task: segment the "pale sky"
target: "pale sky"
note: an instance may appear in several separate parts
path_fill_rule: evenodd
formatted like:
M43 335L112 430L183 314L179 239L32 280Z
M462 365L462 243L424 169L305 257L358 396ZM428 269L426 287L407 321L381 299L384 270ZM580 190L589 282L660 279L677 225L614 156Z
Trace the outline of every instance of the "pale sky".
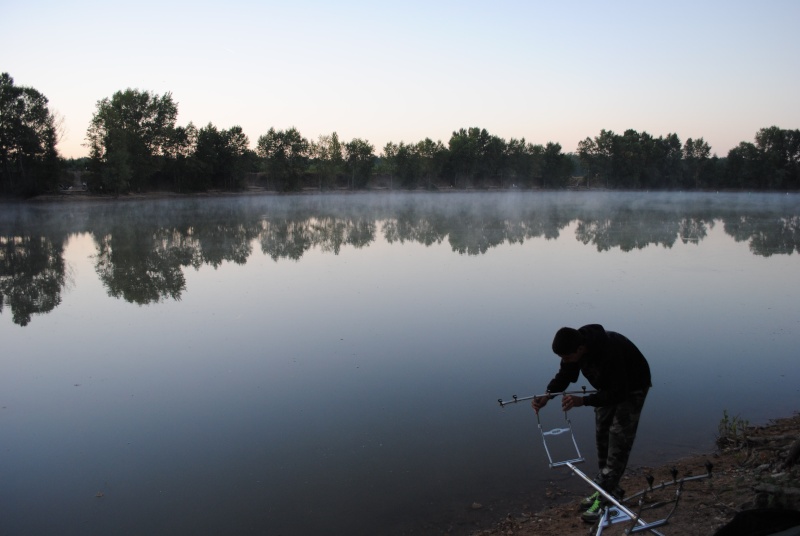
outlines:
M241 125L254 149L258 138L269 130L296 127L309 141L336 131L344 142L357 137L370 141L378 155L387 142L415 143L427 137L447 143L454 129L480 127L506 140L523 137L534 144L561 143L564 152L574 152L578 142L605 129L621 134L629 128L659 136L675 133L682 139L703 137L720 157L763 127L800 128L800 0L650 1L435 1L373 2L346 0L325 2L305 0L154 2L0 0L0 71L10 73L16 85L33 87L48 97L51 110L64 119L65 133L57 148L64 157L88 156L84 137L98 101L128 87L162 94L170 91L179 109L178 124L213 125L220 129Z

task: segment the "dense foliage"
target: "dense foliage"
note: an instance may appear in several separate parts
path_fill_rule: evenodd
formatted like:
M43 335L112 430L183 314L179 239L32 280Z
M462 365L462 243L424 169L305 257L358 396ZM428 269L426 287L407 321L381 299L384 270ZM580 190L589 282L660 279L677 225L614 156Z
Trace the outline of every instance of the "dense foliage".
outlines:
M579 143L578 153L589 181L614 188L647 189L729 189L764 190L800 190L800 130L783 130L774 126L759 130L755 137L755 144L743 142L730 151L726 159L710 156L712 148L701 138L688 140L682 145L676 133L654 139L649 133L627 130L622 136L605 130L593 139L588 138Z
M185 127L176 125L178 107L170 93L161 95L129 88L99 101L86 134L90 158L63 162L56 151L56 127L45 97L32 88L15 87L9 74L2 74L0 88L0 193L34 194L55 190L58 183L82 186L94 192L118 194L136 191L166 190L180 192L218 190L236 191L251 185L277 191L348 189L409 189L530 188L555 189L583 187L625 189L705 190L710 189L770 190L800 190L800 130L786 130L773 126L756 132L754 143L742 142L721 159L702 138L682 140L675 133L657 137L630 129L620 135L608 130L580 142L576 154L564 154L559 143L537 145L513 137L509 142L478 127L454 131L446 144L426 138L416 143L387 143L378 156L369 141L358 138L345 142L334 132L310 142L294 127L282 131L271 128L258 139L254 151L240 125L223 130L210 123L198 130L191 122Z
M53 114L49 111L47 98L33 88L16 86L12 77L7 73L1 73L0 78L0 193L9 193L23 195L32 195L54 189L58 180L58 154L56 150L57 137L56 122Z

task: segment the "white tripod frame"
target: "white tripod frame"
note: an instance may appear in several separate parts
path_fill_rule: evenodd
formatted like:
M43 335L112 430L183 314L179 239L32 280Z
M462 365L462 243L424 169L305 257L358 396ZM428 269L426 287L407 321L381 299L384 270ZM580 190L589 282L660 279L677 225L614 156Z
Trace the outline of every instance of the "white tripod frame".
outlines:
M566 427L544 430L538 413L536 414L538 427L549 462L549 468L566 467L595 489L609 503L603 508L601 516L597 524L596 536L601 536L604 529L614 524L627 522L631 522L631 527L625 530L625 534L634 534L647 531L657 536L664 536L657 528L664 526L675 511L685 482L712 477L712 465L706 461L706 474L677 479L677 470L673 468L672 473L673 480L669 482L663 482L654 488L652 476L647 478L648 488L625 499L621 502L577 468L576 464L583 463L585 459L581 454L573 432L568 412L564 411ZM675 498L671 501L659 503L655 506L674 503L672 510L663 519L650 523L645 522L641 517L643 506L644 498L648 492L662 489L671 485L677 485ZM569 432L574 447L576 456L570 459L554 461L547 443L547 437L560 435ZM549 393L518 398L515 394L510 401L497 400L501 406L541 397L555 398L555 396L579 393L587 394L595 391L586 391L585 386L582 391L555 393ZM639 497L639 512L635 513L621 503Z

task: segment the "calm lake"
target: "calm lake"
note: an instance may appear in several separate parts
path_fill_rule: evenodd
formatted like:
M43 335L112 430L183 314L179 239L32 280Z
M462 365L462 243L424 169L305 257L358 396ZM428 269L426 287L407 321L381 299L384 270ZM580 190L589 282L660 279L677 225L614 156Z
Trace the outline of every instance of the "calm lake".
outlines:
M501 409L496 400L541 393L559 365L549 346L558 327L600 323L633 339L651 363L653 382L630 463L634 466L664 463L690 453L710 451L723 411L758 424L800 410L800 194L678 194L502 192L498 193L300 195L14 204L0 205L0 535L163 535L458 534L488 526L505 515L542 506L549 483L586 490L566 469L549 469L534 413L526 402ZM591 408L578 408L569 414L590 475L596 470ZM562 425L565 416L554 403L541 412L546 429Z

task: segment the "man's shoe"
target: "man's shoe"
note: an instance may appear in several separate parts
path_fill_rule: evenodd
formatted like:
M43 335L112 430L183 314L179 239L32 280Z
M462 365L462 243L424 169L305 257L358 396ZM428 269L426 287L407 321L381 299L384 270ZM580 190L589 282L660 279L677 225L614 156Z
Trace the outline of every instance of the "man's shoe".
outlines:
M596 500L600 498L600 493L596 491L596 492L580 501L579 506L580 509L583 510L590 508Z
M581 515L581 519L585 522L590 523L596 523L601 517L604 505L599 496L586 511Z

